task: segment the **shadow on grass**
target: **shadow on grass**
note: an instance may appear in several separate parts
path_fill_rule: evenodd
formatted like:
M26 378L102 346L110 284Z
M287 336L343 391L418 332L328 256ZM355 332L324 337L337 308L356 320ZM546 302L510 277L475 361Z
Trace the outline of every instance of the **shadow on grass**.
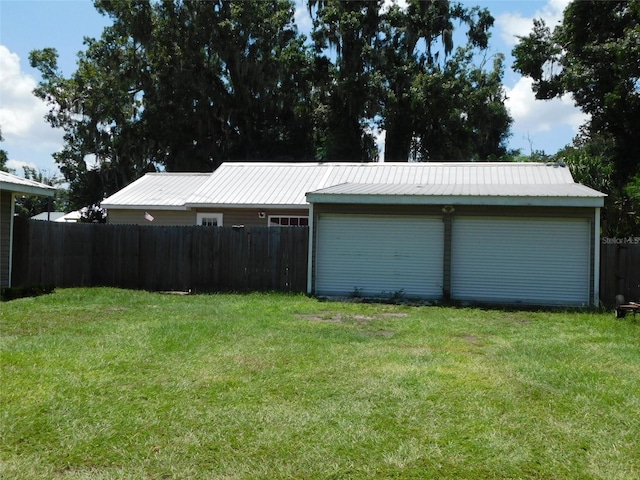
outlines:
M3 288L0 292L0 301L7 301L29 297L35 297L52 293L55 287L51 285L39 286L17 287L11 287Z

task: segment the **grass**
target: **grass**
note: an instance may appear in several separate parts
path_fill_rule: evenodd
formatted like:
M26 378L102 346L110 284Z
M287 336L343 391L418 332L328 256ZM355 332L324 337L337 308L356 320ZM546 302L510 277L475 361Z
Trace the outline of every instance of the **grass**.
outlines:
M612 313L511 311L320 302L303 296L270 294L180 296L109 289L67 289L45 296L0 303L0 479L211 479L529 478L640 479L640 324L631 318L617 321Z

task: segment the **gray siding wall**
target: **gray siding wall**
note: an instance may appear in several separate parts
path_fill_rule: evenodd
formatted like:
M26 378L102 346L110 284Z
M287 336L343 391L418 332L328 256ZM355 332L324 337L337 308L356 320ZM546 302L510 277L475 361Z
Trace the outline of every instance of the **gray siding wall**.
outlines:
M125 224L144 225L167 226L184 226L195 225L196 219L195 212L191 211L157 210L126 210L112 209L108 210L107 223L112 224ZM154 221L150 222L145 219L145 211L154 216Z
M308 216L308 209L244 209L238 208L216 209L211 208L185 211L163 210L128 210L112 209L108 211L107 224L128 224L158 226L187 226L196 225L197 213L223 213L223 226L243 225L247 227L260 226L268 226L268 216L275 215ZM145 220L144 215L146 211L154 217L153 223ZM264 218L260 218L259 213L264 211Z
M11 225L11 211L12 193L7 191L0 191L0 289L9 286L9 261Z

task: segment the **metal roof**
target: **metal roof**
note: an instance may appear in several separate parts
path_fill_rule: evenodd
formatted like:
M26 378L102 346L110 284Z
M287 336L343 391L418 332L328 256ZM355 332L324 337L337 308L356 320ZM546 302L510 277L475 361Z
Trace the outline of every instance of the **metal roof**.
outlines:
M507 205L514 204L536 206L556 205L559 199L564 206L602 206L604 194L583 185L575 183L553 184L522 184L500 185L476 184L442 184L432 185L414 184L363 184L345 183L306 194L309 203L346 203L369 204L440 204L445 203L453 205Z
M172 173L162 172L160 173L149 173L107 198L101 203L102 207L107 209L156 208L161 207L165 209L186 210L185 203L189 196L211 177L211 173Z
M426 163L224 163L212 174L182 173L158 173L148 174L101 203L106 208L144 208L185 209L201 207L216 208L264 208L269 207L292 208L308 208L308 201L327 202L348 199L360 203L367 196L430 196L434 202L436 197L457 196L466 202L473 197L502 198L501 204L509 204L507 198L513 198L519 204L528 204L525 199L538 197L555 198L590 198L592 203L601 204L604 195L575 183L568 168L561 164L527 163L464 163L458 162Z
M57 188L32 180L22 178L4 171L0 171L0 190L10 191L27 195L53 196Z
M263 207L270 206L306 207L307 203L305 197L306 192L327 186L326 181L327 174L335 167L331 164L305 163L223 163L213 174L207 182L188 199L187 204L192 207L215 206L247 207L252 206Z
M584 191L577 189L568 167L561 164L527 163L473 163L448 162L440 163L225 163L188 199L187 205L191 207L265 207L270 206L291 207L307 207L308 201L319 201L319 194L338 194L338 191L323 191L323 189L350 183L351 187L339 187L341 196L348 193L340 189L374 189L370 195L385 195L392 191L405 192L419 185L411 195L449 196L556 197L584 196ZM554 185L575 186L552 191L548 188ZM420 190L424 185L430 188Z

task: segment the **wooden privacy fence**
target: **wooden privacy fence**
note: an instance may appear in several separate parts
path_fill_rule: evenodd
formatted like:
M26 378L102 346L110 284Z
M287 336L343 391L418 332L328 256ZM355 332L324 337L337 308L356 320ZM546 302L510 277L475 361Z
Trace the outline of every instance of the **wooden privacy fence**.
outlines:
M640 237L631 237L616 239L603 239L603 242L609 242L601 244L600 293L601 301L608 307L615 305L615 296L621 294L629 301L640 302Z
M306 291L307 271L308 227L254 227L248 228L185 226L167 227L153 226L89 224L73 224L15 219L12 278L14 286L53 285L58 287L93 286L107 286L158 291L177 290L198 292L271 290L301 292Z
M188 226L184 227L170 227L122 225L73 224L16 219L13 249L13 286L107 286L151 290L231 291L268 290L302 292L306 291L308 235L308 227L255 227L249 228ZM601 244L600 281L600 299L608 307L614 306L616 294L623 294L628 301L640 301L640 243L631 238Z

